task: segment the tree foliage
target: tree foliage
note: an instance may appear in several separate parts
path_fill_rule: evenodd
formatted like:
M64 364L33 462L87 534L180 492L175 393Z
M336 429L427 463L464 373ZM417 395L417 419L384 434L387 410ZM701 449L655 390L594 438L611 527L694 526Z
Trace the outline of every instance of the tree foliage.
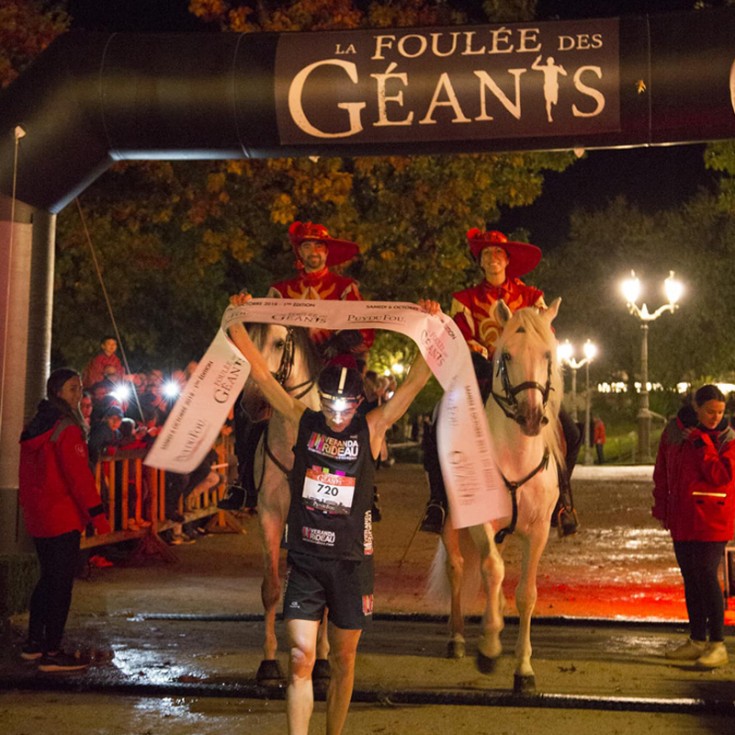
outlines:
M48 46L52 40L68 29L70 19L63 8L66 3L38 0L15 0L0 3L0 88L6 87L22 72L24 68Z
M448 305L450 293L477 278L476 267L470 261L463 233L470 227L492 225L503 209L531 204L542 191L544 171L562 171L576 160L572 153L513 153L499 154L398 157L322 158L185 162L127 162L114 165L79 197L79 206L69 206L59 214L53 345L54 361L82 365L112 326L90 251L94 249L133 371L148 364L182 363L200 355L210 339L229 294L244 287L262 296L270 283L293 273L293 256L285 233L293 219L321 221L337 236L354 240L361 245L361 257L349 267L367 297L380 300L411 300L431 296ZM484 7L484 20L506 22L533 17L534 0L494 0L475 6L436 0L361 2L357 0L296 0L290 2L207 0L189 0L190 12L216 29L243 33L346 28L442 25L469 22L465 8L471 8L473 23ZM46 8L46 21L58 24L61 18L41 3L17 2Z

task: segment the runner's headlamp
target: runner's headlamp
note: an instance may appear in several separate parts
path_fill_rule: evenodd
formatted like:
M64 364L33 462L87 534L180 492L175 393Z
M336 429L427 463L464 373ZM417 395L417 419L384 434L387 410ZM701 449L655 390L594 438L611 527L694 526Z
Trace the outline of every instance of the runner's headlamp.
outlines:
M345 384L348 374L348 369L342 366L340 374L339 383L335 392L329 392L318 390L323 407L336 414L341 414L353 409L357 408L360 402L360 396L354 396L345 394Z

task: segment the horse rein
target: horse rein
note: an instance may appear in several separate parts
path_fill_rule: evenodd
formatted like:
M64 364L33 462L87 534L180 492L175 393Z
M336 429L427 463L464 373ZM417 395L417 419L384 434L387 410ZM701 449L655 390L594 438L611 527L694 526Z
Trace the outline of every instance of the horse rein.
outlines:
M504 540L506 535L512 534L515 530L518 515L517 490L523 485L534 477L540 472L547 469L550 455L548 448L546 448L541 461L538 466L519 481L510 481L500 472L501 476L510 494L512 503L512 516L511 521L508 526L496 532L494 539L496 544L501 544Z
M546 384L542 385L535 381L526 381L515 386L511 385L507 367L508 354L503 351L497 362L496 376L500 377L504 393L499 394L492 390L491 395L506 417L514 421L520 425L522 423L518 414L518 407L517 395L524 390L537 390L541 391L544 414L541 420L543 424L547 424L549 420L545 414L551 389L551 378L552 364L551 357L547 356L547 375ZM515 530L518 515L517 492L520 487L547 468L550 456L548 447L546 447L541 461L536 468L519 481L510 481L500 472L501 476L511 496L512 508L512 516L509 525L496 532L494 539L496 544L502 543L507 535L512 534Z

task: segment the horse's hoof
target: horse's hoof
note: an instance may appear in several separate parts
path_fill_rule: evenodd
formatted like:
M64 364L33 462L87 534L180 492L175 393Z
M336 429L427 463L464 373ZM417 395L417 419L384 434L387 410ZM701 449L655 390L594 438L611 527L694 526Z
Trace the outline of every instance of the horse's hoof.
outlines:
M321 681L329 681L331 677L331 668L328 659L316 659L312 673L312 682Z
M447 645L447 658L452 659L460 659L464 657L466 652L465 640L450 640Z
M479 671L484 674L491 674L495 671L497 663L497 658L492 658L485 655L480 652L478 652L476 659L476 665Z
M536 692L535 675L526 675L514 674L514 686L513 690L515 695L522 695L533 694Z
M282 688L286 682L285 677L278 661L274 659L267 659L262 660L256 673L256 683L261 686L268 688Z

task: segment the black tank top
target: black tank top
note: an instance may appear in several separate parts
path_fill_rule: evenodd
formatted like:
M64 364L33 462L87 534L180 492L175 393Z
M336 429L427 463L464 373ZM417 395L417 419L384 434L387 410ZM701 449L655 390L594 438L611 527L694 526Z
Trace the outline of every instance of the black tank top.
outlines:
M364 416L357 415L343 432L334 432L328 426L322 413L307 409L301 419L294 452L294 465L291 477L291 500L284 535L284 545L287 549L331 559L360 560L373 555L373 542L371 510L373 501L375 465L371 452L369 429Z

